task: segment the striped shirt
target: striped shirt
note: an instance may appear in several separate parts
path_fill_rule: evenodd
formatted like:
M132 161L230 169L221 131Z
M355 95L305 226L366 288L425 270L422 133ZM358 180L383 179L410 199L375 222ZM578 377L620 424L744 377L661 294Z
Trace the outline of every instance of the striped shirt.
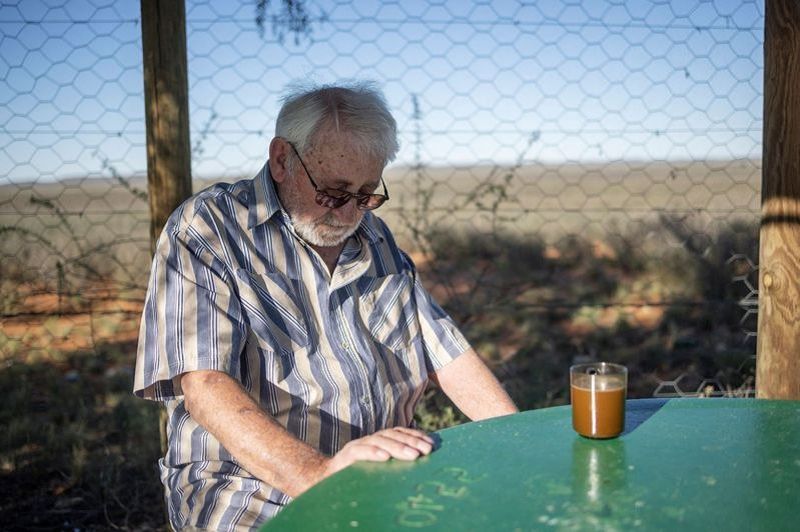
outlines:
M170 217L158 241L140 328L134 390L136 396L165 402L168 416L168 451L159 462L172 526L228 530L252 528L272 517L291 498L245 471L212 434L203 429L185 410L179 375L194 370L219 370L235 378L260 406L296 437L330 456L350 441L388 427L413 425L413 412L430 375L470 347L452 321L422 286L410 258L397 247L389 230L380 219L367 211L356 233L347 240L332 274L318 255L294 233L289 218L279 202L267 164L254 179L212 186L187 200Z

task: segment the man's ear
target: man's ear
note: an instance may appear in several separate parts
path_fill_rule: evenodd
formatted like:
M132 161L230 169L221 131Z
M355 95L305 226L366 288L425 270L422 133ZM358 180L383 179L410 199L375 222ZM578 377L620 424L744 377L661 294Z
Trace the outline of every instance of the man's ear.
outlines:
M270 143L269 148L269 162L270 170L273 180L277 183L282 183L288 176L288 170L287 166L288 160L288 150L289 146L287 141L275 136Z

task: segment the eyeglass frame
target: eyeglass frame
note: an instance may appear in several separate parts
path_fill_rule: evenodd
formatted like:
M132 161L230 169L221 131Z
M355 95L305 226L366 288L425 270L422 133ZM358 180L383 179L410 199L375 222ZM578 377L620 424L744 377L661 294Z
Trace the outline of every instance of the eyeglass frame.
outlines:
M386 185L382 175L379 177L383 188L383 194L357 192L353 193L342 189L327 188L323 189L319 187L312 177L299 152L292 142L284 139L294 152L301 164L308 178L316 192L315 200L317 204L323 207L334 209L340 208L347 204L351 199L356 198L356 208L365 211L374 210L380 207L390 199ZM373 207L368 207L367 202L371 199L381 202ZM330 192L337 192L339 196L330 195Z

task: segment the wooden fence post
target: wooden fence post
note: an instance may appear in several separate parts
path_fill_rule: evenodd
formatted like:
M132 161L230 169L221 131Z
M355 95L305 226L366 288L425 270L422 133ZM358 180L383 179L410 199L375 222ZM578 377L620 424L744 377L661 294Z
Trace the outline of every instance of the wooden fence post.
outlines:
M142 37L144 73L144 85L147 149L147 162L151 250L154 250L157 239L169 215L185 199L191 195L191 182L187 61L187 54L184 0L141 0Z
M156 242L165 223L172 211L192 193L191 176L191 153L189 136L187 54L184 0L141 0L142 37L147 154L148 192L150 216L150 235L151 253L155 251ZM159 414L159 426L162 455L167 452L167 438L166 434L167 418L165 409L161 407Z
M762 209L759 262L759 298L756 389L758 398L800 399L800 2L796 0L766 0L764 52L764 119L763 142Z

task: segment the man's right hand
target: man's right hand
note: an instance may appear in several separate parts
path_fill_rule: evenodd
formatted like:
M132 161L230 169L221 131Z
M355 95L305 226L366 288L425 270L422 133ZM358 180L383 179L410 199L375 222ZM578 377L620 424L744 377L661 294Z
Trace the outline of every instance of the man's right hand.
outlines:
M219 371L198 370L182 374L181 386L185 396L185 405L192 418L217 438L222 444L251 474L291 496L295 497L323 479L357 461L385 461L389 459L413 460L433 451L433 439L422 431L400 427L383 430L347 443L334 457L327 457L311 446L299 440L259 407L232 377Z
M426 433L415 429L400 427L396 427L382 430L373 434L348 442L339 452L327 461L323 477L327 477L341 470L358 461L386 461L392 458L400 460L411 461L431 453L434 447L434 440Z

